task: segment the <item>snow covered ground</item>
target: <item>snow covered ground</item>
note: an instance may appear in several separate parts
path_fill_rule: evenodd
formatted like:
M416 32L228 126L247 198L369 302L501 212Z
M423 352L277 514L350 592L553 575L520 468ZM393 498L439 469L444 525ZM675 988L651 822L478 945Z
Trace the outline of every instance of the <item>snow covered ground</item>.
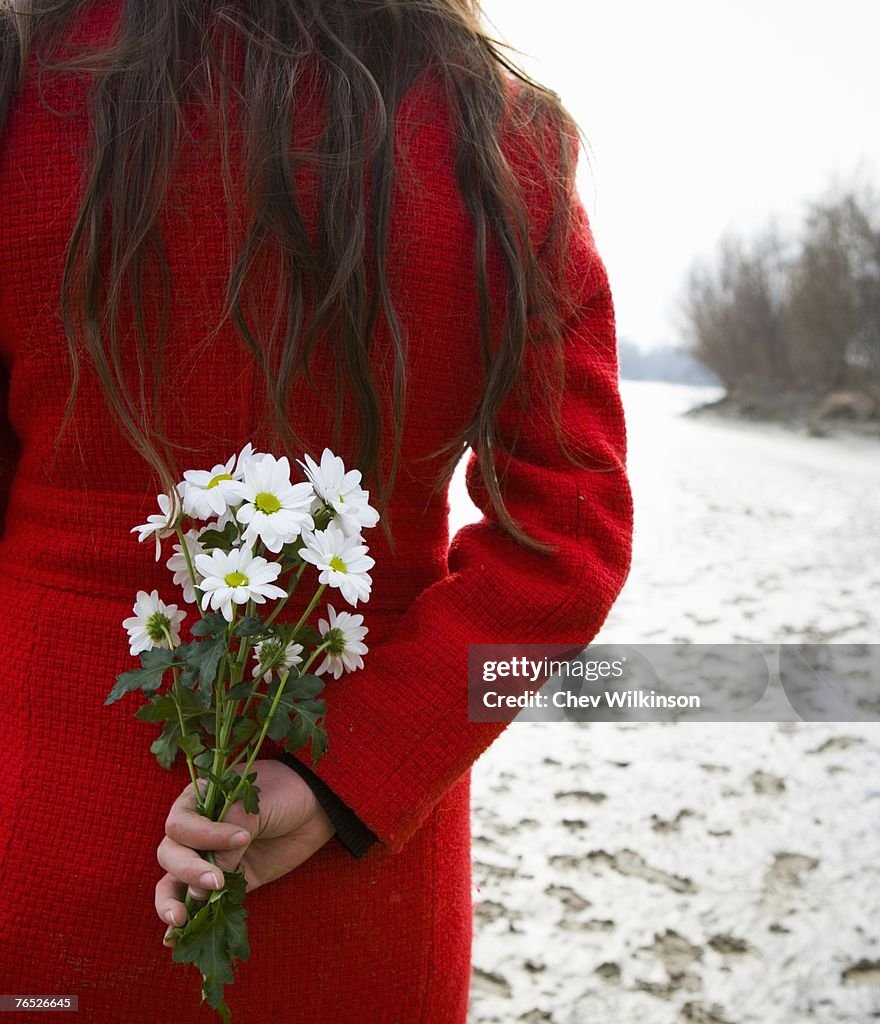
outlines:
M475 934L471 1024L802 1024L863 1024L880 1019L880 723L627 723L515 722L477 763L473 776ZM809 438L779 427L680 417L680 411L711 396L713 390L624 381L637 520L632 575L596 642L837 642L880 642L880 444L869 439ZM452 513L455 525L474 517L458 480Z

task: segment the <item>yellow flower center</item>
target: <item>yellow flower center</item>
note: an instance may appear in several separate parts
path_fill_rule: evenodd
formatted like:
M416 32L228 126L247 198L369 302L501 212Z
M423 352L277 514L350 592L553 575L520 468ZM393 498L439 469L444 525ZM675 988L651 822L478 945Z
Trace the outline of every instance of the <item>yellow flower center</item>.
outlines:
M247 576L237 571L229 573L225 576L224 580L227 585L228 586L233 588L248 585L249 581Z
M281 504L278 498L273 494L266 492L259 492L255 498L254 503L257 510L266 514L272 514L277 512L281 509Z
M207 486L207 489L212 489L218 486L221 481L233 479L232 475L227 473L221 473L223 474L218 474L212 477Z
M347 569L346 563L338 556L333 556L329 563L329 567L339 572L346 573Z

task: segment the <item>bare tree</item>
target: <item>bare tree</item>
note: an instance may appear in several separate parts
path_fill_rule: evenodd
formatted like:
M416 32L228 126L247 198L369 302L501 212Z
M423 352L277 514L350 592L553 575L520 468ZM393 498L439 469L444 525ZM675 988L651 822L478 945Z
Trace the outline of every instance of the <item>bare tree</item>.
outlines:
M851 193L813 204L806 218L799 257L792 269L786 319L790 356L797 383L820 392L840 388L847 383L849 366L858 361L859 351L865 344L864 314L866 215Z
M819 396L843 387L865 389L880 397L880 204L869 187L832 188L822 200L809 205L801 232L793 242L786 242L774 222L749 244L730 232L722 238L714 263L695 263L687 280L681 305L681 328L691 353L719 376L734 397L763 396L777 392L804 391Z
M728 234L722 239L715 267L696 264L689 275L683 301L683 322L690 352L719 376L732 393L777 388L790 382L791 374L784 334L784 309L786 276L784 247L775 226L770 226L750 246L737 236Z

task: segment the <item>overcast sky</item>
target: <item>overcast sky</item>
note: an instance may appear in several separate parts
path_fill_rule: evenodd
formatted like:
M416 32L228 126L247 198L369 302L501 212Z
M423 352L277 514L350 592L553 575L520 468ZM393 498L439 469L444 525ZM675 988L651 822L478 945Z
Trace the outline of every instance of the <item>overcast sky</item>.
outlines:
M555 90L583 128L592 149L580 159L579 187L612 282L619 334L647 347L677 341L675 309L688 268L696 257L710 256L726 228L748 233L776 214L782 225L798 223L806 201L823 195L834 178L880 183L880 60L880 0L737 0L580 0L482 0L489 30L530 55L515 58L532 76Z

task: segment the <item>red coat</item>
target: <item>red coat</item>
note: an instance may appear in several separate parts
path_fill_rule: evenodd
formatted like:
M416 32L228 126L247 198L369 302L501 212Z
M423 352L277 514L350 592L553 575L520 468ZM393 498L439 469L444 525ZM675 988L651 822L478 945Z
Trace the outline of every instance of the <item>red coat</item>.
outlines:
M241 965L228 998L238 1024L461 1024L466 1016L472 924L468 769L504 726L467 722L466 644L476 642L589 642L601 626L629 570L632 525L611 291L582 204L569 267L583 304L568 324L565 420L583 448L612 464L607 473L578 470L565 460L540 416L525 418L505 489L511 513L527 528L559 545L553 556L527 552L486 520L464 528L449 547L446 495L430 493L437 462L425 457L463 428L480 387L477 292L469 260L474 234L453 175L455 143L437 82L429 76L408 95L399 116L409 161L394 202L388 271L398 311L410 334L409 396L401 476L390 510L398 545L392 555L377 528L367 535L375 561L373 597L361 610L370 629L365 669L326 686L330 748L317 772L381 839L357 860L334 839L296 871L248 896L252 960ZM0 785L0 990L6 993L78 995L83 1021L197 1022L214 1018L198 1001L198 972L172 962L153 905L153 886L162 873L154 858L168 808L187 780L185 763L166 773L149 753L150 727L134 719L137 697L107 708L103 702L116 674L132 666L122 625L140 588L176 599L169 572L128 531L155 509L155 486L145 465L115 430L94 377L84 374L75 423L53 449L68 390L69 365L58 308L61 271L82 175L86 123L82 80L48 81L47 97L69 117L40 106L33 61L25 90L15 101L0 146L0 346L6 392L0 414L8 490L0 551L0 684L2 691ZM161 222L174 285L166 365L173 436L186 448L183 468L210 467L249 440L260 442L258 376L229 324L210 336L221 310L227 263L223 196L213 139L194 115ZM306 387L296 387L291 412L312 437L331 439L329 419ZM80 29L86 39L105 35L118 4L99 1ZM494 244L490 250L491 287L499 324L505 285L503 259ZM534 192L534 229L548 225L549 195ZM475 473L469 491L485 512L489 507ZM501 420L505 437L515 428L512 405ZM330 363L319 366L318 380L329 381Z

